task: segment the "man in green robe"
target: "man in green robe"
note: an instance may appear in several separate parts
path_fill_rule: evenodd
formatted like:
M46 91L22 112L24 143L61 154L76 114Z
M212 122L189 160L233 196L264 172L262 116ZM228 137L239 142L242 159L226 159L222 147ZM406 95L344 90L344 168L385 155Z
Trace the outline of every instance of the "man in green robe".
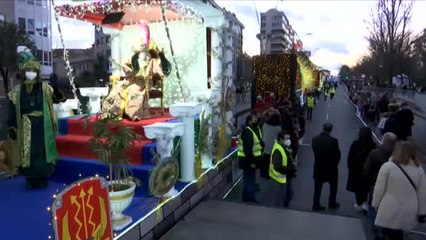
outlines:
M56 142L55 137L57 130L57 122L53 108L53 103L64 102L64 98L57 88L53 88L45 82L41 81L40 76L41 66L27 47L18 47L19 63L19 74L23 83L18 85L12 89L8 95L9 99L9 134L11 139L15 140L16 146L16 155L19 159L18 166L21 174L26 177L26 184L28 189L43 188L47 188L47 178L53 173L57 155Z

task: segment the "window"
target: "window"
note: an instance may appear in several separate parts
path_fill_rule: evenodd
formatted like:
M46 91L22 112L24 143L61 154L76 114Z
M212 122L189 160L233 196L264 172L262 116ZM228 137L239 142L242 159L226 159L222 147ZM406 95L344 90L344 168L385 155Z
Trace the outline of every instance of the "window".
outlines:
M26 19L24 18L18 18L18 27L22 30L26 31Z
M27 3L29 5L34 5L34 0L28 0Z
M49 28L45 27L43 29L43 37L48 37L48 29Z
M52 64L52 52L48 52L49 58L48 57L49 65L50 67Z
M42 0L35 0L37 6L42 6Z
M48 62L49 57L48 52L44 51L43 52L43 65L48 66L49 64L49 60Z
M261 23L261 27L266 27L266 23Z
M212 29L210 28L206 28L206 38L207 42L206 46L207 58L207 88L210 89L211 89L211 84L210 80L212 76L212 37Z
M35 26L34 19L27 19L28 27L28 34L33 35L34 35L35 31Z
M35 55L37 55L37 59L39 62L43 62L43 51L41 50L37 50L37 54Z
M106 56L108 59L111 55L111 50L107 50L106 52Z

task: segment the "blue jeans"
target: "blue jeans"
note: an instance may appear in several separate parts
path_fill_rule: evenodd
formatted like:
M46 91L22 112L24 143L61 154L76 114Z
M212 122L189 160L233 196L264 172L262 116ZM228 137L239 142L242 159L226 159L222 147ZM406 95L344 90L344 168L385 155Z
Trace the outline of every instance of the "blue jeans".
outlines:
M242 201L245 202L255 202L256 180L256 169L255 169L248 168L243 170L243 180L244 186L243 184Z
M368 197L368 210L367 215L371 229L375 237L379 237L383 238L383 235L381 227L375 225L374 223L376 218L377 212L375 208L370 204L372 204L373 192L370 192L369 196Z
M292 185L292 180L291 178L287 178L287 180L286 184L281 184L277 183L279 186L279 190L278 195L276 201L276 206L279 207L289 207L291 200L293 199L294 193Z

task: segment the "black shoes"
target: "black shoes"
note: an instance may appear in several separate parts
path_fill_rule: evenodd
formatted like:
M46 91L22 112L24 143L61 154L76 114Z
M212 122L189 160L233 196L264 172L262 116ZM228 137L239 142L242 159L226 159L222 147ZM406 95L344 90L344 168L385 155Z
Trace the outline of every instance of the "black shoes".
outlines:
M337 209L341 206L340 205L339 203L334 203L336 204L329 204L329 209Z
M312 207L312 211L316 212L319 211L324 211L325 209L325 207L319 205L315 205ZM334 203L336 204L329 204L328 208L332 210L337 209L341 206L340 205L339 203Z
M319 206L314 206L312 207L312 211L316 211L314 212L318 211L322 211L325 210L325 207L318 205Z

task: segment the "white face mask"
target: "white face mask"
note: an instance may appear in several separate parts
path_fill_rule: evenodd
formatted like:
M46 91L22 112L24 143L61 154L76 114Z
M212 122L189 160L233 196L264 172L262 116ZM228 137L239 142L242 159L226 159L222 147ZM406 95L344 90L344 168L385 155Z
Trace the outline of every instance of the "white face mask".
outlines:
M28 71L26 72L25 73L26 80L30 80L30 81L34 80L37 76L37 73L36 72Z
M291 145L291 141L292 140L288 139L284 141L284 145L287 146L287 147Z

